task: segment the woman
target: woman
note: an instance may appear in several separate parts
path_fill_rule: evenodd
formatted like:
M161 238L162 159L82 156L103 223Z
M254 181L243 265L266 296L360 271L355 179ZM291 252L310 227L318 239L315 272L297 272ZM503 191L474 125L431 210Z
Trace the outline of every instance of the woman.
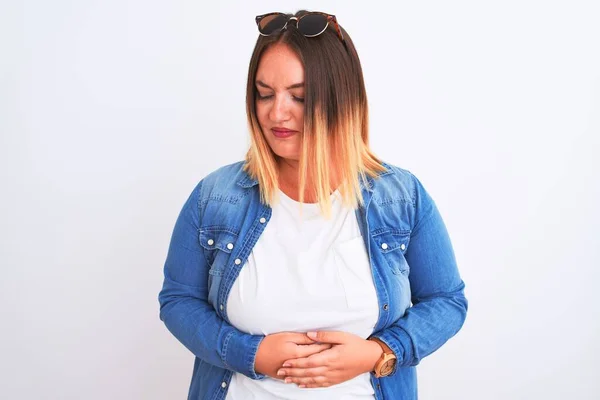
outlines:
M164 284L159 297L161 318L172 333L196 356L189 399L417 399L415 366L454 335L464 323L467 305L450 240L436 205L417 178L408 171L381 161L369 150L367 100L359 58L348 34L338 25L334 15L302 11L295 15L274 13L256 17L260 34L250 62L247 90L247 112L252 142L244 161L222 167L203 178L188 198L176 223L164 269Z

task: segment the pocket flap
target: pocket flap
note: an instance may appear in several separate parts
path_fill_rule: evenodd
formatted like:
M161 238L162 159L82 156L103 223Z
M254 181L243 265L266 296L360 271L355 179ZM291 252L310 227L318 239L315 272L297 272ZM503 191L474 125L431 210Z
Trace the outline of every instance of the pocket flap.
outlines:
M199 235L199 239L201 246L208 250L213 250L217 249L230 254L236 244L238 235L235 233L223 227L216 227L208 227L200 228Z
M404 254L408 248L409 243L410 239L410 231L391 229L386 229L384 230L379 230L373 233L372 236L380 251L384 253L387 253L392 251L399 250Z

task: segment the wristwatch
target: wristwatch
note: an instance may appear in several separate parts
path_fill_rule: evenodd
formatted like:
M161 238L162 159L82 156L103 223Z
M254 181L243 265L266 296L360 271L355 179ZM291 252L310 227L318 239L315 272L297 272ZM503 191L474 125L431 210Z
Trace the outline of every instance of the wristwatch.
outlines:
M373 372L377 378L385 377L389 375L394 371L397 361L397 357L389 347L383 342L376 338L372 337L368 339L379 344L383 348L383 353L381 357L376 364Z

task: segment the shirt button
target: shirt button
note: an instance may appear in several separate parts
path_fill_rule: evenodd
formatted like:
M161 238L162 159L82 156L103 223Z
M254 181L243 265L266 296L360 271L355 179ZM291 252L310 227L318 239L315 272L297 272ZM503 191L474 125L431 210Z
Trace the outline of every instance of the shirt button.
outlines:
M208 245L212 246L214 244L214 240L212 239L210 239L207 241Z
M222 382L221 385L222 388L226 388L227 384L226 382Z
M260 221L261 224L264 224L266 222L266 218L262 217L261 217L259 221Z
M241 260L238 258L239 259L235 259L235 261L234 261L236 265L237 265L241 264Z
M384 250L388 248L388 247L387 243L383 243L381 246L383 250L384 248Z
M219 310L223 310L224 308L225 307L221 304L219 308L221 309Z
M232 243L228 243L227 246L227 247L229 250L233 249L234 245Z
M384 304L383 307L383 308L386 312L389 308L388 304Z
M406 247L405 244L401 244L400 248L402 249L400 250L405 250Z

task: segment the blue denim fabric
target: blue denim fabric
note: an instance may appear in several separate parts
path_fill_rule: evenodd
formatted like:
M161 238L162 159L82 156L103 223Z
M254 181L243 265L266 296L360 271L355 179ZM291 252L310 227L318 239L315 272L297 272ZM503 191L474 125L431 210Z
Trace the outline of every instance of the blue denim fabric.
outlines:
M227 315L227 298L235 280L270 218L272 209L260 202L258 183L242 170L243 161L218 168L200 181L186 201L176 222L164 268L164 283L159 295L160 317L172 334L196 356L188 399L224 399L234 370L256 380L266 378L254 370L255 355L263 336L246 334L232 326ZM376 399L417 400L417 381L415 367L422 359L436 350L460 330L465 320L468 304L464 294L464 283L460 277L450 239L443 221L433 200L416 177L407 170L385 163L387 169L374 179L369 177L367 187L361 184L366 207L358 207L356 214L371 264L379 305L379 316L373 333L393 350L399 361L392 375L379 379L370 374Z

